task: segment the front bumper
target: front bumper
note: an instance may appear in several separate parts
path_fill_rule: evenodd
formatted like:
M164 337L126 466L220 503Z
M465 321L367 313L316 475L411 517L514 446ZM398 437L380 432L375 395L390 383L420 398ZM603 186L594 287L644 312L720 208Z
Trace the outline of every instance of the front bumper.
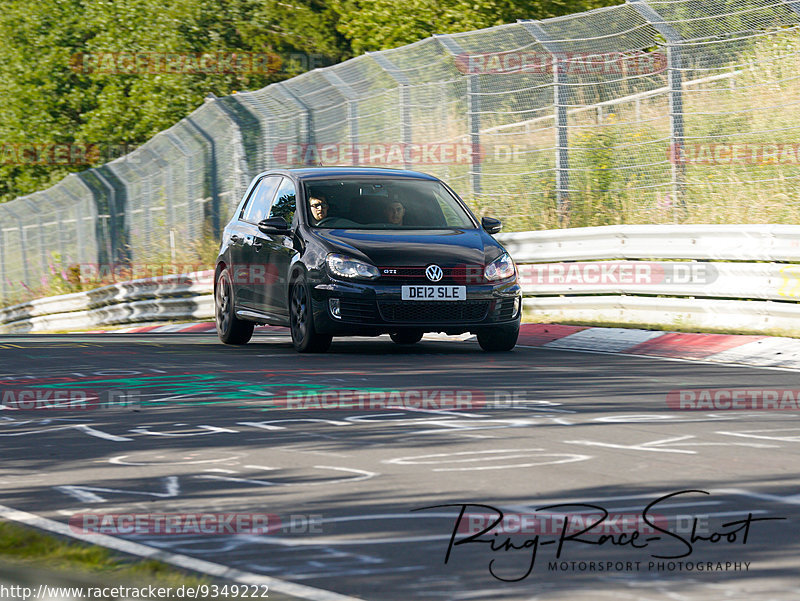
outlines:
M312 305L315 327L319 333L335 335L374 335L410 330L456 334L478 331L493 327L519 324L521 309L521 290L516 280L495 284L466 285L466 300L456 301L401 301L401 283L370 283L330 280L312 287ZM331 313L329 299L339 299L341 317L336 317Z

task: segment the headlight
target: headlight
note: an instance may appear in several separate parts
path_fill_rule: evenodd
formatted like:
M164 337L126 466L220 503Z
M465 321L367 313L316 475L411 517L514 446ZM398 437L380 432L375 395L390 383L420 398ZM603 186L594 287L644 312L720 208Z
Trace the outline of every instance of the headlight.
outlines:
M343 255L332 253L327 255L326 262L329 270L331 274L337 277L348 279L377 279L380 275L379 270L374 266L368 263Z
M489 281L495 281L508 279L514 277L516 273L515 265L510 257L506 252L497 259L488 265L486 266L484 274L486 279Z

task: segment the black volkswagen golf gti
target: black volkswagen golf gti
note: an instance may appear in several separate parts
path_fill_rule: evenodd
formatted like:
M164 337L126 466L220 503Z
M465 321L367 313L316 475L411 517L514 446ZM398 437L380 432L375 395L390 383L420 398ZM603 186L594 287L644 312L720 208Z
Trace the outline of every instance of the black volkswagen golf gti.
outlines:
M425 332L474 333L484 351L511 351L518 338L521 309L521 293L513 261L492 235L502 227L498 220L484 217L480 223L451 188L433 176L411 171L372 168L332 167L269 171L255 177L225 230L215 272L215 307L218 336L226 344L244 344L250 340L255 324L289 325L294 346L299 352L325 352L333 336L389 334L398 345L418 342Z

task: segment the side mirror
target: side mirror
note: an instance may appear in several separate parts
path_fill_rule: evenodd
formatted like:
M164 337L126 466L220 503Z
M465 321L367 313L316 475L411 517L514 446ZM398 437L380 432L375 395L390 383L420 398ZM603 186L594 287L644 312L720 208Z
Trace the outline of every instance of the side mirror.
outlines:
M501 231L502 227L502 222L498 219L490 217L483 217L481 221L481 225L486 232L490 234L495 234Z
M263 234L280 235L288 235L290 231L289 226L284 218L280 216L263 220L258 223L258 228Z

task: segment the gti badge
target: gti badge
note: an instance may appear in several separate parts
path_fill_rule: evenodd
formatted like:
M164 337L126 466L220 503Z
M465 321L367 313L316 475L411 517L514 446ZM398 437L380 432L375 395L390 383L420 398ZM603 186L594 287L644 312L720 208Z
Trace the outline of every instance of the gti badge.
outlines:
M426 268L425 273L428 279L433 282L437 282L442 279L443 275L443 271L439 266L435 264L431 264Z

